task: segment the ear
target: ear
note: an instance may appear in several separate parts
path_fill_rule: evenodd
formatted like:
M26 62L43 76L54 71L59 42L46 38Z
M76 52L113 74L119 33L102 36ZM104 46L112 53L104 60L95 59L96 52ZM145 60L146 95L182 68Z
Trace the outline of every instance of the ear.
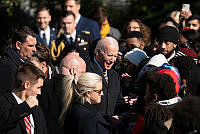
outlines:
M47 65L45 61L41 62L42 67L46 67Z
M90 91L87 91L86 94L87 97L90 98Z
M144 49L145 45L144 41L141 41L141 45L140 46L142 50Z
M154 102L156 102L158 98L157 94L154 94L152 100Z
M77 7L79 11L81 7L81 5L80 4L76 5L79 7Z
M177 44L174 44L174 48L178 47L177 46Z
M76 69L73 68L69 69L69 71L70 75L74 75L75 74L75 70Z
M49 23L51 20L51 15L49 15Z
M42 71L45 72L47 71L47 65L45 61L41 62L40 64L42 68Z
M96 56L97 55L101 56L101 50L98 48L96 52Z
M30 87L31 86L30 81L25 81L24 83L24 87L25 89Z
M19 50L20 50L21 42L17 41L15 44L16 49Z

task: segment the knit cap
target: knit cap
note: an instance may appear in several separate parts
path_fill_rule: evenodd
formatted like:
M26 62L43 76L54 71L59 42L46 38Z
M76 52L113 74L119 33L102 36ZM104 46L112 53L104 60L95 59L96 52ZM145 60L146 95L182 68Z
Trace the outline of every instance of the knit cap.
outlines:
M130 51L126 53L124 58L128 60L130 61L128 62L130 62L136 66L138 66L140 62L146 58L148 58L147 54L142 50L138 48L135 48Z
M167 41L177 43L179 40L179 35L178 31L175 27L169 26L163 26L165 27L160 28L158 32L158 41Z

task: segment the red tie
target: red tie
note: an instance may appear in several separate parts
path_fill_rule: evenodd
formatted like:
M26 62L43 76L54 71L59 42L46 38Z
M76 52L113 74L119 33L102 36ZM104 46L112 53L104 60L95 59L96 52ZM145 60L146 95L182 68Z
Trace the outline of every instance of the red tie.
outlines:
M27 134L31 134L31 126L30 117L28 116L23 118L25 119L24 120L26 128Z

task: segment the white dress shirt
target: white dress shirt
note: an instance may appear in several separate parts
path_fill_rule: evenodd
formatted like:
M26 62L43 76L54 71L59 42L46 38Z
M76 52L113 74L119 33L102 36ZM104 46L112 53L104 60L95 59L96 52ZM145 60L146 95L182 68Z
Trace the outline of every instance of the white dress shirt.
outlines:
M48 47L49 46L50 36L50 27L48 25L48 27L45 31L40 29L39 27L39 33L41 38L43 38L43 33L45 33L47 42Z
M34 130L35 126L34 127L34 122L32 114L30 114L30 118L31 128L31 134L34 134ZM18 96L17 97L13 91L12 93L16 100L18 104L24 103L23 102Z

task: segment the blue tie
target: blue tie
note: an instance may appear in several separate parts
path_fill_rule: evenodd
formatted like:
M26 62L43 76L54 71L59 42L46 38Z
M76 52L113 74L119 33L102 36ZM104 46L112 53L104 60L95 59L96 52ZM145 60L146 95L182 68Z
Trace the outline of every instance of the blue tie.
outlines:
M43 33L43 39L42 37L43 43L44 45L48 45L47 42L46 35L47 34Z

